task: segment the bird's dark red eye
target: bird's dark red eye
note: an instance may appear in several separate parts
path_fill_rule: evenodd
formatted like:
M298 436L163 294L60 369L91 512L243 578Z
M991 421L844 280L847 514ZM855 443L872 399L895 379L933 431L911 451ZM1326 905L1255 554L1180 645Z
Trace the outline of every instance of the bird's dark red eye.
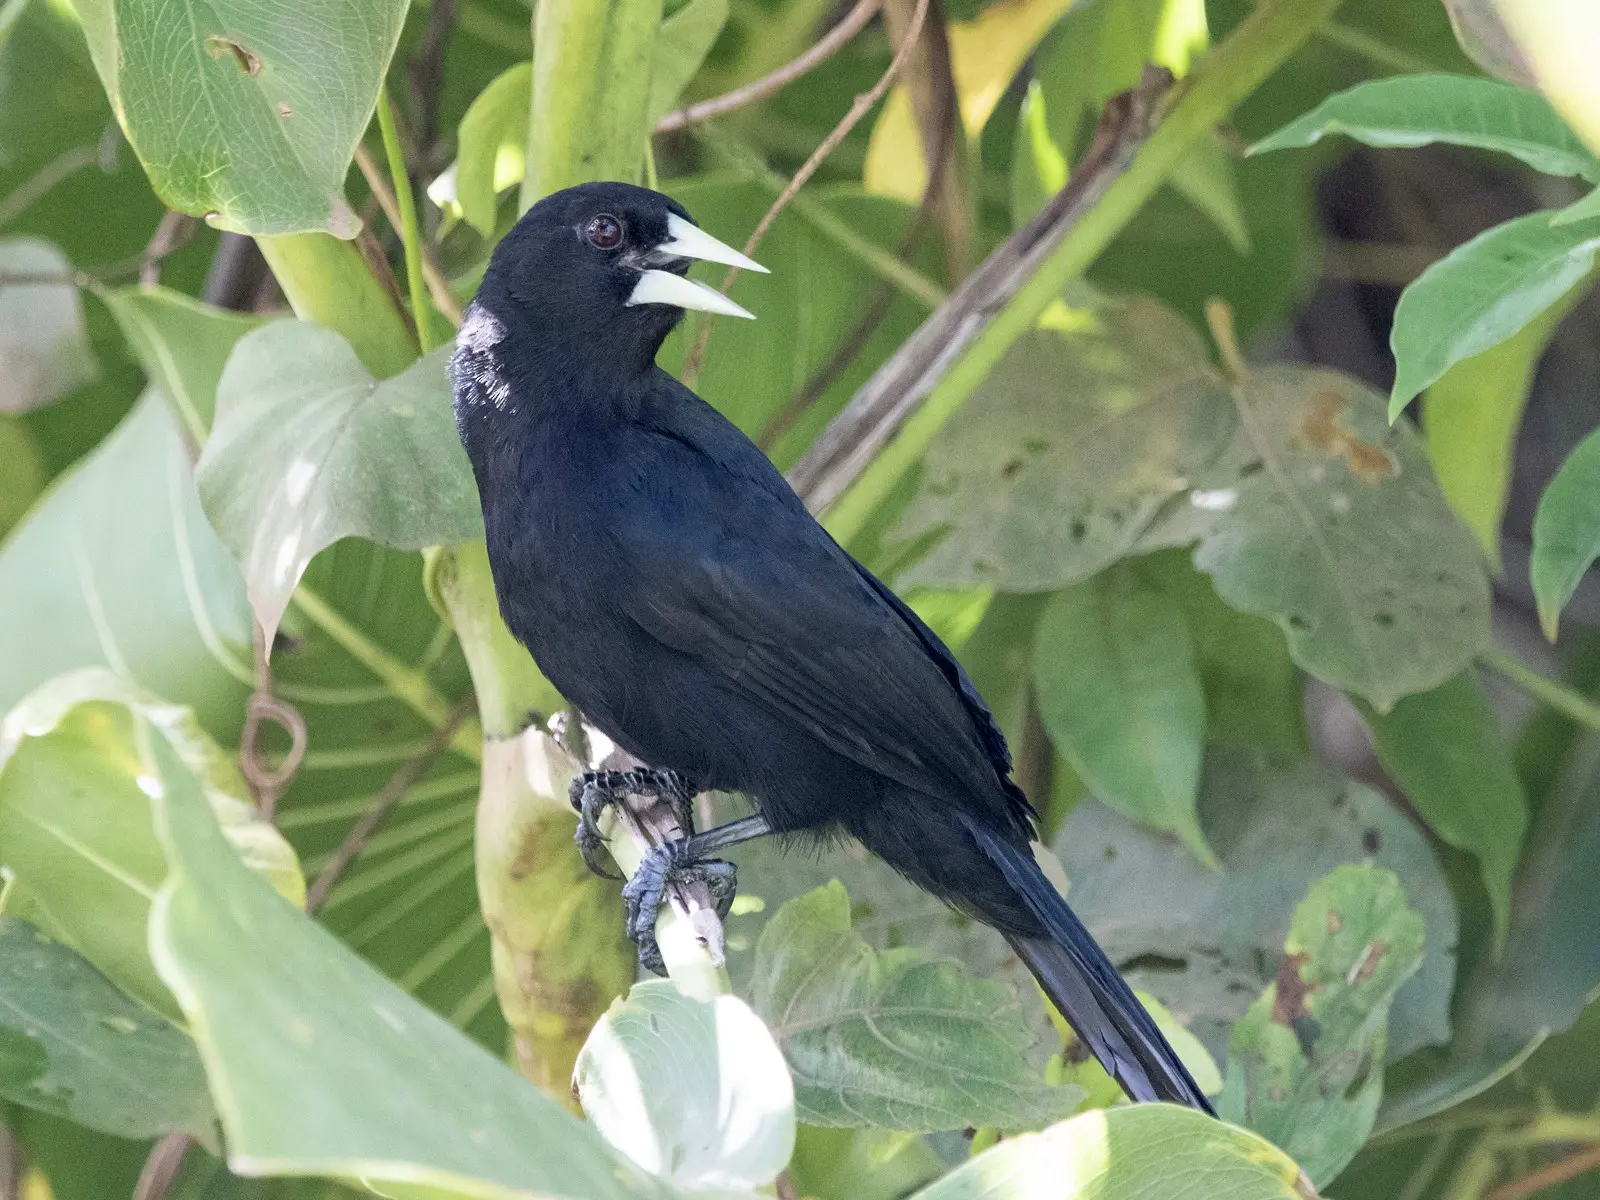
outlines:
M624 237L624 228L620 219L612 214L604 213L591 218L585 230L585 235L590 244L599 249L612 249L620 244Z

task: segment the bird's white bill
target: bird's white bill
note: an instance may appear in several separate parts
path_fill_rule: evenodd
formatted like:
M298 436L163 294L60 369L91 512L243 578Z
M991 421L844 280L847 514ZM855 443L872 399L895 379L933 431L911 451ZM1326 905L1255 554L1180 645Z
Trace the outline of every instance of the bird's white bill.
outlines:
M762 273L770 273L768 269L712 236L697 226L677 215L669 213L667 220L669 240L656 247L657 251L677 256L733 266Z
M626 305L665 304L682 308L753 319L754 315L716 290L700 282L663 270L644 270Z

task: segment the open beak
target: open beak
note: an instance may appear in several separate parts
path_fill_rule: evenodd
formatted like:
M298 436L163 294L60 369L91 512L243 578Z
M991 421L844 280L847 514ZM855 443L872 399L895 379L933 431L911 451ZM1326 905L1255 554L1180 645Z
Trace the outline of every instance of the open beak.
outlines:
M754 315L712 288L669 270L644 269L627 302L630 307L645 304L667 304L682 308L753 319ZM668 214L668 240L653 248L648 257L652 260L695 259L734 266L763 273L770 273L764 267L675 214Z

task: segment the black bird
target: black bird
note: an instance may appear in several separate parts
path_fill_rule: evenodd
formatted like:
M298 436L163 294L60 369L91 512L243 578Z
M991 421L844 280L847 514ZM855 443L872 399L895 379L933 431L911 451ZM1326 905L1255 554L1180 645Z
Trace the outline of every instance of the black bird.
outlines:
M664 878L697 871L731 883L729 864L706 861L709 852L761 834L806 831L853 836L916 884L1001 931L1108 1072L1134 1100L1168 1100L1211 1112L1207 1099L1129 988L1037 864L1030 849L1034 812L1010 776L1010 751L988 708L950 651L912 611L826 534L762 452L718 412L654 363L660 345L688 308L751 315L685 275L692 258L762 269L707 234L670 198L630 184L594 183L563 190L537 203L499 244L459 333L451 367L459 431L477 476L498 600L506 623L555 686L619 746L658 769L643 780L665 793L719 789L746 793L760 814L656 850L625 890L631 929L649 966ZM609 779L586 777L585 807L604 801Z

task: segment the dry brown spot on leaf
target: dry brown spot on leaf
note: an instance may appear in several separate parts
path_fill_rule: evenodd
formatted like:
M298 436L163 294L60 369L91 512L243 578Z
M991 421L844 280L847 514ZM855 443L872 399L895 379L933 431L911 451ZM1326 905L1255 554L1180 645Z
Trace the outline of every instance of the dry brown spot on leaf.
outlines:
M286 118L292 115L292 108L287 102L279 102L277 106L277 112L280 117Z
M1301 978L1300 967L1308 961L1309 956L1303 953L1285 955L1277 975L1271 1021L1286 1026L1292 1026L1296 1021L1309 1016L1305 998L1317 987Z
M1307 444L1330 454L1343 455L1352 474L1364 483L1375 484L1396 474L1397 466L1390 454L1381 447L1362 440L1339 424L1338 418L1347 406L1347 401L1336 393L1324 391L1313 396L1309 410L1301 423L1300 435Z
M224 35L213 34L205 37L205 50L211 58L219 58L225 54L231 54L242 71L247 75L252 77L258 75L262 67L261 57L234 38Z
M1347 979L1347 984L1352 985L1364 981L1372 975L1381 960L1390 950L1389 944L1379 939L1368 943L1364 948L1362 954L1352 966Z

